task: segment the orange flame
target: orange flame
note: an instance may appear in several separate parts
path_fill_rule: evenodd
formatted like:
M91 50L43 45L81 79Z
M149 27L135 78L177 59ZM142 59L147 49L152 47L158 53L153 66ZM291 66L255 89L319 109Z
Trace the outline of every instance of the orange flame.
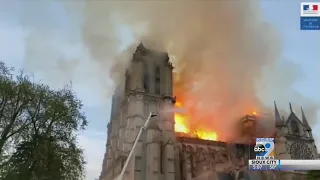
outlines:
M175 113L174 117L175 119L175 130L176 132L187 133L189 132L189 130L184 123L184 117L182 115Z
M213 131L212 131L209 129L203 129L200 127L207 127L205 126L198 127L200 126L194 127L196 126L191 123L197 121L191 118L193 118L192 114L193 113L189 114L191 112L185 113L180 113L176 112L174 115L175 123L175 133L176 131L179 136L184 136L189 137L215 141L218 140L217 132ZM178 108L183 108L183 106L181 102L176 102L175 106ZM247 114L249 115L250 114L256 116L257 116L257 112L255 111L250 111L252 112Z
M185 134L186 136L203 139L206 140L217 140L217 136L216 132L210 131L206 131L198 129L192 131L190 127L189 127L187 123L188 119L188 116L179 113L175 113L174 117L175 119L175 130L176 132ZM182 104L180 102L177 102L175 107L182 108Z

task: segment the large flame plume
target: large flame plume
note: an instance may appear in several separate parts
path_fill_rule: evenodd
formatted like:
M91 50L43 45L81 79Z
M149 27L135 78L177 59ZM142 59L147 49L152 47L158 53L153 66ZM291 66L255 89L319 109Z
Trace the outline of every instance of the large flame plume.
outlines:
M190 114L190 111L183 111L183 113L179 112L175 112L174 116L175 124L175 133L176 131L178 136L183 136L187 137L196 138L215 141L220 140L218 137L216 130L212 129L212 127L207 127L203 124L199 123L200 124L193 123L198 121L195 120L197 119L192 119L197 117L192 115L194 114ZM176 108L184 108L182 103L180 102L176 102L175 104ZM257 116L257 112L254 111L250 113L250 115ZM241 125L241 122L239 121L238 125ZM211 121L209 120L211 119L203 121Z
M191 121L192 115L190 114L188 115L176 112L174 116L175 122L175 131L181 134L182 135L191 137L198 138L206 140L217 140L217 135L215 131L202 129L196 126L197 127L192 127L190 123ZM176 104L175 104L177 108L183 108L182 104L180 102L176 102Z

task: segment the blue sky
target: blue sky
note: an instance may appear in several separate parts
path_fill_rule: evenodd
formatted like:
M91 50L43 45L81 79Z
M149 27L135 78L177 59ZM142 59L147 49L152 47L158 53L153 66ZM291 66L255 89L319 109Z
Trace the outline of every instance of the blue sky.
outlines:
M92 180L99 176L106 143L106 125L109 120L110 104L110 99L106 96L100 97L96 94L102 94L104 85L100 83L101 74L96 73L97 67L91 63L88 55L86 49L81 42L80 32L81 18L73 14L68 13L60 3L51 1L18 1L8 0L2 2L0 8L0 59L10 65L20 68L25 68L34 74L37 80L48 83L55 88L61 87L65 83L72 80L75 90L84 103L84 110L90 122L89 126L86 131L79 134L79 142L85 150L85 155L88 162L87 167L87 180ZM319 92L320 88L319 74L320 52L320 31L300 31L300 0L265 0L261 2L261 7L266 20L274 26L279 33L283 43L283 51L282 56L287 60L296 64L303 72L302 76L296 81L292 87L305 96L320 102L320 96ZM73 59L81 59L82 64L73 69ZM272 95L261 98L272 103L273 100ZM319 126L313 126L314 131L319 130ZM61 71L61 67L68 68L68 71ZM285 68L285 66L279 62L279 68ZM35 52L33 48L39 49Z

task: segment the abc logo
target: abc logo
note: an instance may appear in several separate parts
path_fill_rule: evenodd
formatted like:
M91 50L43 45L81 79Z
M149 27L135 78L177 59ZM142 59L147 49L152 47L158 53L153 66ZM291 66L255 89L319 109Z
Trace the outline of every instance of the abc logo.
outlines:
M254 148L254 151L257 153L263 153L267 151L266 149L269 149L271 145L268 143L264 144L266 145L261 144L257 144Z
M255 148L254 146L254 151L256 154L256 159L263 158L261 159L273 158L274 156L274 138L257 138Z
M254 152L257 153L256 156L265 157L269 157L269 156L273 157L274 155L274 143L272 142L259 142L255 145L254 150Z

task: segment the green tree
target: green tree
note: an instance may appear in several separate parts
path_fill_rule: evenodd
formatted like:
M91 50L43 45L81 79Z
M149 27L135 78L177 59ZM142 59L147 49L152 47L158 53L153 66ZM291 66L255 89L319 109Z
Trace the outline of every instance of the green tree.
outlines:
M24 74L22 70L17 77L12 76L13 69L0 62L0 179L13 180L74 180L83 179L84 175L84 168L83 151L77 146L76 134L79 130L83 130L87 124L84 114L80 112L83 104L77 98L72 90L71 86L66 86L62 89L58 90L52 90L46 85L31 81L29 76Z
M311 170L313 171L308 171L308 172L307 176L308 180L320 180L320 170Z
M2 63L0 63L0 155L3 155L5 149L7 145L14 142L16 135L20 133L28 127L32 122L24 115L26 107L31 101L33 96L35 96L31 94L31 89L32 85L28 79L24 75L22 72L17 77L15 81L11 73L14 70L7 67Z

